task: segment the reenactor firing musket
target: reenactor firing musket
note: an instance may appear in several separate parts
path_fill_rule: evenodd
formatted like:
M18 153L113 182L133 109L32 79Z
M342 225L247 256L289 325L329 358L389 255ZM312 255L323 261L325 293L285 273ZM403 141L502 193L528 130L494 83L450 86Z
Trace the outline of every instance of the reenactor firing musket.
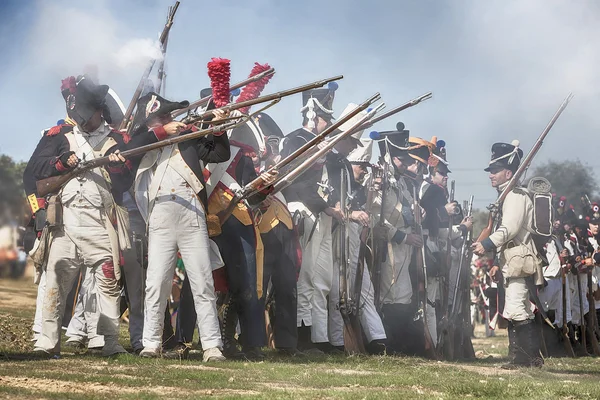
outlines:
M488 222L486 226L477 239L478 243L490 236L494 229L495 221L502 204L513 188L519 184L522 176L523 176L540 149L546 137L557 120L569 103L573 96L572 94L569 94L563 102L534 144L532 148L518 168L507 185L494 203L488 207L489 211Z
M140 155L150 151L170 145L205 136L225 130L232 129L246 122L248 117L242 116L238 116L229 121L212 128L204 129L191 133L172 138L138 148L129 150L121 153L122 157L132 157ZM91 169L106 165L109 163L108 157L103 157L81 163L69 173L41 180L36 183L39 196L45 196L48 194L56 192L66 183L71 179ZM222 110L228 112L260 103L278 101L282 98L288 96L325 85L329 82L344 78L341 76L336 77L315 82L295 88L260 97L246 101L227 105L216 110ZM198 115L184 119L184 123L191 125L202 123L206 123L208 118L212 116L215 110L210 110Z
M350 135L358 126L371 117L383 107L383 103L374 109L362 118L347 131L338 135L332 140L328 142L326 146L307 159L300 165L283 177L279 177L275 184L274 182L272 193L276 193L288 185L310 166L334 147L336 143ZM277 171L282 167L288 164L314 146L325 139L325 135L333 131L355 115L369 107L373 103L379 100L380 95L377 93L343 117L339 119L330 127L290 155L273 166L267 172ZM239 202L248 198L263 188L264 183L261 177L258 177L244 187L241 192L236 194L230 202L229 206L218 214L221 225L225 222Z

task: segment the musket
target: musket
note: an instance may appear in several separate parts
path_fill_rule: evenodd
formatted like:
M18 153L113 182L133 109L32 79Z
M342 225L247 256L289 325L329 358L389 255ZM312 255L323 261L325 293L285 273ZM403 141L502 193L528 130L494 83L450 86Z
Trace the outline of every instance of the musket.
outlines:
M346 138L354 131L351 129L356 127L365 120L373 116L379 110L385 106L381 104L370 111L346 131L338 135L321 149L308 158L300 165L282 177L273 184L270 194L274 194L282 190L290 184L308 168L314 164L328 152L340 141ZM246 185L240 191L236 191L228 206L217 214L222 225L231 214L239 202L246 199L263 189L264 182L260 176ZM350 119L350 114L338 119L338 122L345 122L345 120ZM373 101L377 100L379 96L372 96ZM267 171L272 171L275 169L270 169Z
M338 80L343 79L342 74L331 78L321 80L290 89L244 101L235 103L231 103L214 110L208 110L200 114L192 114L182 120L183 123L188 124L193 124L204 121L209 117L213 115L213 111L218 110L229 112L242 108L249 107L261 103L281 100L281 98L300 93L313 89L322 87L328 83Z
M583 298L582 294L580 272L578 266L575 266L575 268L577 279L577 290L579 303L580 321L581 342L582 344L584 354L589 355L587 351L587 325L585 319L584 313Z
M453 224L453 215L448 215L448 235L446 240L445 268L442 272L441 279L441 295L442 311L443 315L439 325L440 326L438 338L438 350L440 354L446 354L447 359L451 360L454 358L453 345L453 334L449 319L449 309L448 305L449 299L449 275L452 263L452 240L451 236ZM450 203L454 203L455 187L455 181L451 180L450 191L448 201Z
M347 169L343 166L340 172L340 207L344 216L343 221L338 225L337 246L339 261L339 308L344 324L344 346L347 353L352 354L365 353L360 323L356 309L357 305L354 300L350 297L347 280L349 267L349 236L348 227L350 210L347 191L348 185Z
M156 90L158 94L162 93L164 95L163 87L163 83L165 75L165 71L164 71L166 55L168 43L168 33L161 48L162 53L162 57L161 61L159 65L157 77L157 86ZM169 10L167 18L167 25L172 17L173 11L173 7L169 7Z
M575 353L572 346L569 335L569 330L567 322L567 304L566 281L566 272L561 264L561 273L562 295L562 322L561 333L562 337L563 345L568 356L573 358L575 357Z
M274 67L246 79L234 85L230 86L230 91L242 88L250 83L255 82L262 79L267 76L274 75L275 71ZM177 110L171 113L172 117L175 118L189 111L205 105L212 99L212 95L209 95L198 100L192 103L188 107L181 109Z
M379 243L373 243L373 259L374 259L371 273L372 277L372 282L374 290L374 304L377 311L381 314L381 271L384 258L383 257L387 249L387 241L384 240ZM381 198L380 213L378 223L379 227L385 227L385 216L384 211L387 200L387 192L389 184L389 166L385 156L382 168ZM373 238L373 233L370 234Z
M500 208L507 196L517 184L519 184L521 178L529 167L531 163L543 144L544 140L559 117L567 106L574 94L570 93L565 99L538 138L532 148L523 161L505 188L499 196L494 204L488 206L489 211L488 223L477 239L477 242L480 242L491 235L494 225L494 221Z
M431 336L428 325L427 310L428 301L427 284L427 269L424 246L426 245L422 231L422 220L421 209L419 203L418 192L417 187L418 181L413 182L413 210L415 222L414 227L414 233L420 236L424 247L416 248L417 253L416 260L418 277L422 281L422 285L418 285L419 308L415 320L421 319L423 324L425 351L428 356L433 359L440 359L436 351L436 346Z
M587 295L589 304L589 308L587 326L588 328L587 332L589 333L593 351L596 356L600 356L600 345L598 342L597 334L598 332L598 325L596 313L595 300L593 294L592 272L591 269L588 269L587 274L587 287L588 291Z
M120 153L123 157L128 158L135 157L156 149L190 140L195 139L219 132L225 131L233 128L247 121L246 117L239 117L239 121L230 121L210 128L197 131L191 133L168 138L164 140L125 151ZM75 168L64 174L43 179L36 182L37 191L39 196L43 197L51 193L56 193L61 187L72 179L90 170L110 164L109 156L106 156L86 161L80 162Z
M358 121L348 130L338 135L325 146L312 156L308 158L299 166L272 185L271 195L281 190L292 182L307 168L333 148L339 141L344 139L352 133L352 128L356 127L367 119L371 117L385 105L382 104L369 112ZM226 208L218 213L218 217L220 221L221 225L227 220L239 202L247 199L264 188L264 180L259 176L239 190L234 192L234 195ZM379 100L379 94L373 96L363 104L365 108L373 102ZM351 118L350 113L336 121L341 124ZM266 171L272 171L276 170L274 167ZM288 163L293 161L289 159Z
M154 58L149 63L143 74L126 111L119 130L125 129L130 120L140 95L156 61ZM171 28L173 24L175 14L179 6L180 2L176 1L175 5L170 8L170 12L165 25L159 39L160 47L164 47Z
M460 347L458 351L462 352L462 357L467 358L474 358L474 352L470 336L470 313L468 312L470 304L470 296L469 277L470 271L468 267L464 268L465 263L469 262L471 258L470 246L472 239L472 232L470 229L463 238L460 253L459 264L454 288L453 301L450 311L449 319L450 331L450 354L455 357L454 338L458 333L460 339L459 343ZM472 217L474 197L472 194L464 206L465 217ZM459 302L464 306L459 321L459 311L458 306ZM459 298L459 293L464 288L464 297L461 302Z
M402 111L414 106L428 99L432 98L432 92L428 92L411 100L384 113L376 117L356 129L361 130L367 129L379 122Z
M456 315L456 307L460 283L461 275L463 268L465 262L468 262L469 258L470 250L470 243L472 239L472 231L470 230L464 238L462 243L458 270L455 287L454 288L454 300L451 309L451 316ZM473 207L474 197L475 196L471 195L466 209L466 217L472 217Z
M337 143L346 138L354 132L361 122L369 119L377 112L385 107L385 103L381 103L365 115L356 123L347 130L336 136L320 149L306 159L299 165L282 177L280 177L274 185L273 190L274 193L281 191L301 175L311 166L327 154L330 150L334 148ZM377 101L380 98L378 93L369 100ZM278 164L282 163L296 153L295 151L293 154L287 157Z

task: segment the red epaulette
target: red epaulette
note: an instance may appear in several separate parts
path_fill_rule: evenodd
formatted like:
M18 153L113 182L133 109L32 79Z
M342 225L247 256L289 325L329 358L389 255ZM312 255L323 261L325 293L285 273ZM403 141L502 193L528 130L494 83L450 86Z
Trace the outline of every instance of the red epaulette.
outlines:
M67 133L71 131L73 127L72 125L68 124L61 124L55 126L51 128L46 132L45 136L55 136L59 134L60 133ZM67 129L64 128L69 128Z
M127 144L131 139L130 135L124 130L123 131L115 130L113 129L112 133L113 132L122 136L124 143Z

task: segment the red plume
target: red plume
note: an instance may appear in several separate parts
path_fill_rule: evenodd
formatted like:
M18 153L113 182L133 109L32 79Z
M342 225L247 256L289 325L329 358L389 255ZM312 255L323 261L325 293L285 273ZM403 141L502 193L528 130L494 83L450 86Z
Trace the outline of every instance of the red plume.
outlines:
M236 103L254 99L258 97L264 89L267 83L269 82L273 75L266 76L257 81L250 83L243 88L240 95L236 101ZM249 78L261 73L271 68L268 64L262 65L256 62L255 65L251 71ZM245 107L239 110L244 114L247 114L250 108L251 107Z
M213 102L217 108L227 105L229 103L230 95L230 60L221 58L212 58L210 62L207 64L209 77L211 82L212 94Z
M69 76L61 81L61 92L68 89L69 93L71 94L75 94L76 88L76 78L73 76Z

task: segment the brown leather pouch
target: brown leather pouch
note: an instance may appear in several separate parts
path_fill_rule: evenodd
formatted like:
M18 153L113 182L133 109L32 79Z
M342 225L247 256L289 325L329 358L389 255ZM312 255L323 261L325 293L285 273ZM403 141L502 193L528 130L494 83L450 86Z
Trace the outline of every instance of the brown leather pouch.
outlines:
M47 204L46 219L48 226L52 227L61 226L63 223L63 210L59 195L53 195L49 197Z
M221 228L220 220L218 216L214 214L208 214L206 218L207 224L208 233L209 237L214 237L220 235L222 231Z

